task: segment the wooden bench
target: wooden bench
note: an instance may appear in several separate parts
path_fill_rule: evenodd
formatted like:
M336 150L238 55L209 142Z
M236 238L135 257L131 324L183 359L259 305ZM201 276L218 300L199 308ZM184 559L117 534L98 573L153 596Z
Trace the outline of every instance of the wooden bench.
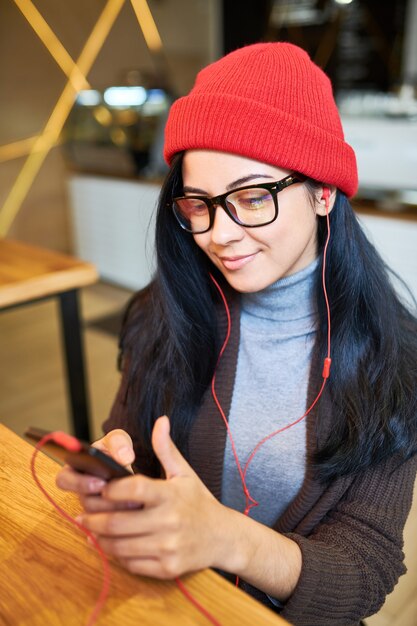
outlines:
M89 410L85 378L85 368L78 299L78 289L94 283L98 280L97 270L93 265L70 256L10 239L0 239L0 310L6 310L56 296L59 300L67 378L71 410L73 432L79 439L90 441L90 431Z

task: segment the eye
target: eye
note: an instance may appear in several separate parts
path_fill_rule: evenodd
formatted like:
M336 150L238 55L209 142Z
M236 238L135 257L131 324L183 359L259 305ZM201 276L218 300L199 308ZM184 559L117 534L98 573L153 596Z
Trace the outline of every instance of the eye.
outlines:
M249 189L239 193L236 197L232 199L233 204L239 208L252 211L257 210L261 210L269 207L271 202L273 202L272 197L268 191L264 189Z
M177 200L177 204L184 215L190 216L196 216L204 214L207 212L207 208L206 204L202 201L198 199L194 198L185 198L178 201Z

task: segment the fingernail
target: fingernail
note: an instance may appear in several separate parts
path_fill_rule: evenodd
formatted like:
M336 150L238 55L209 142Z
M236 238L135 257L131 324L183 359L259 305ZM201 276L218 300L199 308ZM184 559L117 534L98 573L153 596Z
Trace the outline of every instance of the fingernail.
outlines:
M103 489L106 484L105 480L99 479L93 479L89 481L88 486L89 491L92 492Z
M141 508L141 504L137 502L129 501L126 504L126 508L132 510Z
M83 524L83 517L82 515L78 515L78 516L74 518L77 523L81 525Z
M131 450L129 447L125 446L118 450L118 457L121 463L125 465L129 464L131 462L132 454Z

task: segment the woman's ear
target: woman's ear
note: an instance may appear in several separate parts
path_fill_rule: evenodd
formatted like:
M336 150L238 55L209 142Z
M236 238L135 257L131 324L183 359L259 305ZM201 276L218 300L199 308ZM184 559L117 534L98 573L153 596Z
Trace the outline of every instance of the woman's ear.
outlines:
M334 205L336 197L337 192L337 188L333 186L329 186L323 185L318 188L316 194L316 214L322 216L326 216L326 202L328 202L328 212L330 213Z

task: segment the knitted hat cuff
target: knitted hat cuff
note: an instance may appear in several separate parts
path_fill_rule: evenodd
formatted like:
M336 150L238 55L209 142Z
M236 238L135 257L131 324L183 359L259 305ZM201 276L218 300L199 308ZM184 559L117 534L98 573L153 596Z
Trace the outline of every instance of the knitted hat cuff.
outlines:
M167 124L165 135L164 157L169 164L176 153L188 149L209 149L237 154L304 174L321 182L334 185L350 197L356 193L357 185L356 162L354 151L344 140L319 127L291 114L258 102L230 94L213 93L191 94L179 99L172 105Z

